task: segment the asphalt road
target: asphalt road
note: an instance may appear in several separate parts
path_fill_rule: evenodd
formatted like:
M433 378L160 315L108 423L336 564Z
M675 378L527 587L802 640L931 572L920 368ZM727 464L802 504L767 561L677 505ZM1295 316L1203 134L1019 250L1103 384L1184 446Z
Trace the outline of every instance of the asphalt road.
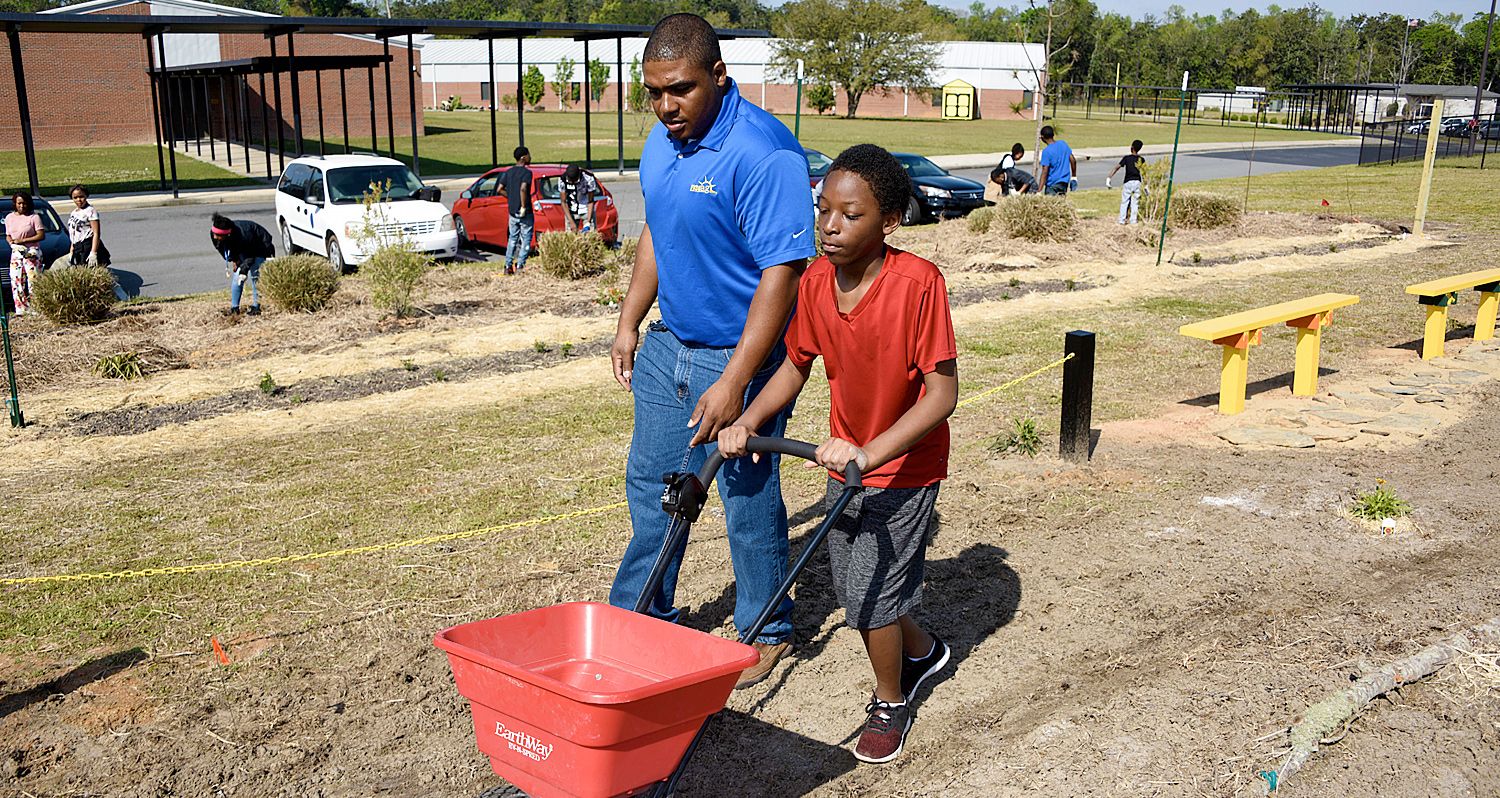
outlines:
M226 290L223 266L212 249L207 231L209 215L217 211L235 219L250 218L275 233L274 208L269 204L151 208L108 212L104 217L105 239L114 258L114 270L123 287L132 295L167 296ZM1270 174L1278 172L1351 164L1358 158L1358 148L1347 147L1258 148L1252 160L1249 150L1229 151L1181 155L1175 180L1183 183L1220 178ZM644 206L637 180L610 181L607 171L599 176L614 195L620 214L622 236L638 236L644 223ZM1103 188L1104 178L1115 161L1094 160L1080 163L1079 178L1082 188ZM955 174L982 182L987 180L989 169L954 170ZM468 252L464 256L494 262L497 254Z

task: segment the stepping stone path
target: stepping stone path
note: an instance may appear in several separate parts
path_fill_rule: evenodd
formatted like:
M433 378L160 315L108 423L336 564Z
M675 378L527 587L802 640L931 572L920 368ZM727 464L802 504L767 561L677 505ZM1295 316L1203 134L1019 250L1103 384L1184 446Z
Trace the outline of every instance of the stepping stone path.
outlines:
M1411 371L1393 376L1386 384L1373 386L1367 390L1335 390L1298 409L1277 408L1261 415L1255 422L1248 420L1214 433L1231 444L1310 449L1319 442L1345 442L1364 434L1384 437L1397 436L1425 436L1440 427L1442 419L1417 408L1445 404L1448 398L1461 395L1465 387L1500 377L1500 341L1473 343L1457 355L1427 361Z

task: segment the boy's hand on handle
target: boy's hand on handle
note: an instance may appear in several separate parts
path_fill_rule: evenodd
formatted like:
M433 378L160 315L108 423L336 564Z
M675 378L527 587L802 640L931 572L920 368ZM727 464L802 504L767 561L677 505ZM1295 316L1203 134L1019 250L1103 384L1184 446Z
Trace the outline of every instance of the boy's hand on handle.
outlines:
M820 466L842 474L850 462L854 462L862 473L866 470L869 460L867 453L861 448L848 441L838 438L830 438L815 449L816 463L809 463L809 467Z
M631 389L631 383L634 360L639 338L639 331L635 329L622 329L617 331L611 350L611 357L614 375L618 383L627 391Z
M696 446L705 442L715 440L722 429L740 416L744 409L743 402L744 386L736 386L728 383L722 377L708 388L700 398L688 423L688 427L697 427L697 431L689 445Z
M756 436L754 431L743 425L736 423L722 429L718 435L718 445L720 453L727 459L732 459L744 456L747 452L748 439ZM759 453L751 455L754 462L759 462Z

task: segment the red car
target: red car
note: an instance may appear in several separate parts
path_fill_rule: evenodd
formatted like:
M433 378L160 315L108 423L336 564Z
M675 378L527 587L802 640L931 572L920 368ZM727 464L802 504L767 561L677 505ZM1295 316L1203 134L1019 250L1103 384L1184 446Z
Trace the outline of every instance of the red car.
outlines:
M455 201L452 210L460 247L480 244L504 250L508 243L508 200L501 184L501 176L511 167L503 167L486 172ZM529 167L533 174L531 201L535 216L534 234L567 230L561 196L561 179L567 166L552 164L533 164ZM618 215L611 193L599 182L599 195L595 199L595 228L607 244L614 245L618 240Z

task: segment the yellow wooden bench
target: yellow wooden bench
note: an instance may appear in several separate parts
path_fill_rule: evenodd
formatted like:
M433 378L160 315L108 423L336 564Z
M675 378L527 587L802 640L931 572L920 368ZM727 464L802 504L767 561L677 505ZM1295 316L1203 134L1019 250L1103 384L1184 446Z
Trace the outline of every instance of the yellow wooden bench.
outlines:
M1486 340L1494 337L1497 313L1500 308L1500 268L1493 268L1406 286L1406 293L1416 295L1420 304L1426 307L1426 320L1422 352L1423 360L1443 356L1447 329L1448 307L1457 302L1459 291L1471 289L1481 292L1474 335L1474 340Z
M1322 330L1330 325L1333 310L1358 303L1359 296L1330 293L1255 309L1185 325L1179 331L1182 335L1210 341L1223 347L1219 409L1220 414L1236 414L1244 411L1249 345L1260 343L1262 328L1282 323L1297 329L1297 336L1293 394L1298 395L1313 395L1316 391Z

